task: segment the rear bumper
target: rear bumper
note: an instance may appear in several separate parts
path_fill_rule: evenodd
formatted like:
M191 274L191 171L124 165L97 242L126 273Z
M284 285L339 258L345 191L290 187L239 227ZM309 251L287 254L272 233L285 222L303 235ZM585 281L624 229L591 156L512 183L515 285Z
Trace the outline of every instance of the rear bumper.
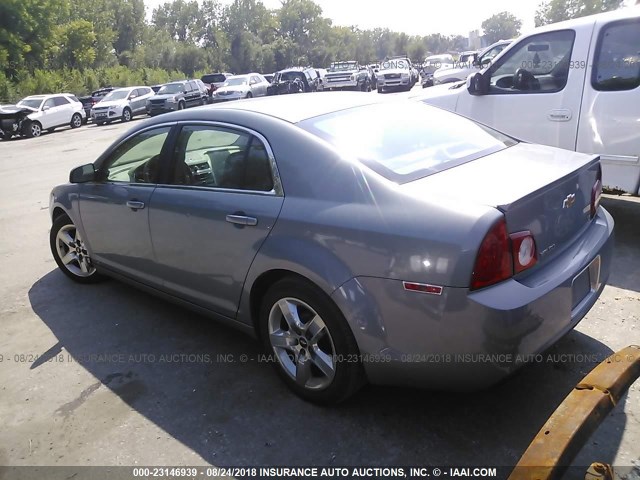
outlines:
M475 292L462 288L445 287L441 295L422 294L405 291L400 280L366 277L355 277L333 293L332 297L347 318L356 339L369 380L374 384L405 385L452 390L472 390L486 387L503 379L525 363L544 360L539 355L577 325L595 303L608 279L613 249L613 218L601 207L597 216L580 238L550 262L522 281L511 279ZM587 290L584 296L574 301L572 284L598 256L600 264L598 284Z

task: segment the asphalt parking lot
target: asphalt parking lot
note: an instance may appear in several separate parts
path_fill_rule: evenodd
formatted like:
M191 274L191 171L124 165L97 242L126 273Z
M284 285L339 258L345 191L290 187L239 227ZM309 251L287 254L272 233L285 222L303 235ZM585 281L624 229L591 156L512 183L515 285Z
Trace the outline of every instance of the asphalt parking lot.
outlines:
M20 139L0 143L0 326L0 466L17 465L377 465L514 465L547 418L578 381L602 359L631 343L640 344L640 199L607 195L602 202L616 220L616 250L611 279L599 301L579 326L545 354L543 361L531 364L494 388L470 395L394 388L367 387L339 408L321 408L303 402L289 392L267 364L258 361L259 343L229 328L114 281L89 286L75 285L58 271L49 250L49 192L54 185L67 181L70 168L93 161L118 135L143 119L128 124L90 125L74 130L64 129L32 139ZM640 478L640 386L637 382L576 458L577 466L599 461L636 468L627 478Z

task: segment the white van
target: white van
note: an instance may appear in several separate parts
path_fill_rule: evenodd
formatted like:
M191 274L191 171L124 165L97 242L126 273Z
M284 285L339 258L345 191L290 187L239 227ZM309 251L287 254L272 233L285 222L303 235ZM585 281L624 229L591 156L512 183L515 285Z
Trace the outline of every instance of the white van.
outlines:
M640 195L640 7L629 7L612 12L585 17L538 28L519 38L496 57L488 68L470 75L465 82L434 86L417 98L422 101L456 112L526 141L550 145L581 152L600 155L603 167L603 185Z

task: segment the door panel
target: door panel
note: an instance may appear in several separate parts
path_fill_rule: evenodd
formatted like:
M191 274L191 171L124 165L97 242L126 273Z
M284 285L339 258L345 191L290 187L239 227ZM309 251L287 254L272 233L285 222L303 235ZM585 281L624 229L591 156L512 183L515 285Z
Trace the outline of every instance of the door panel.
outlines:
M115 148L111 155L97 167L98 182L79 185L80 216L92 259L96 262L128 276L153 286L161 286L161 281L157 278L149 227L149 206L158 182L161 166L162 150L170 130L169 126L152 128L138 133Z
M184 125L180 131L172 157L170 185L160 185L153 195L149 211L150 230L155 254L159 265L159 274L164 280L166 289L199 305L229 317L235 317L243 284L253 259L275 223L283 202L282 194L275 179L269 150L264 142L249 132L220 126L204 125Z
M490 93L480 96L472 96L467 93L461 94L455 111L523 140L575 150L582 89L585 76L585 68L578 68L587 56L592 24L578 29L549 32L525 38L504 54L485 74L491 76ZM519 70L525 70L516 80L516 75Z
M132 185L112 183L86 184L80 188L80 214L91 252L91 258L98 264L102 264L125 275L136 278L145 283L159 286L160 282L153 274L154 261L148 225L149 209L147 208L156 185ZM131 209L126 203L132 201L141 202L145 206L140 209Z
M640 43L640 25L636 19L597 25L594 35L597 40L594 53L588 67L578 134L577 147L578 151L600 154L603 167L603 185L612 188L618 188L631 193L638 194L640 187L640 109L640 55L637 50Z
M273 227L282 205L283 198L275 196L161 186L155 191L149 212L154 251L159 264L159 273L164 280L166 289L197 304L229 317L235 317L244 280L255 255ZM228 214L247 217L257 220L254 226L233 223L234 218L227 219Z

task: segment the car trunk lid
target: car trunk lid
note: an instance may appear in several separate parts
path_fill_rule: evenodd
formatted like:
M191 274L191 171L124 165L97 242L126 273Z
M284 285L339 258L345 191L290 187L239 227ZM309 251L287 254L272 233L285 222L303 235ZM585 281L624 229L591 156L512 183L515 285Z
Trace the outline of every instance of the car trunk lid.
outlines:
M560 250L562 246L568 244L590 221L591 193L599 171L599 157L538 145L520 143L511 147L406 184L401 187L409 193L431 199L471 202L492 206L504 212L508 234L530 230L535 240L539 264L549 260L552 252Z

